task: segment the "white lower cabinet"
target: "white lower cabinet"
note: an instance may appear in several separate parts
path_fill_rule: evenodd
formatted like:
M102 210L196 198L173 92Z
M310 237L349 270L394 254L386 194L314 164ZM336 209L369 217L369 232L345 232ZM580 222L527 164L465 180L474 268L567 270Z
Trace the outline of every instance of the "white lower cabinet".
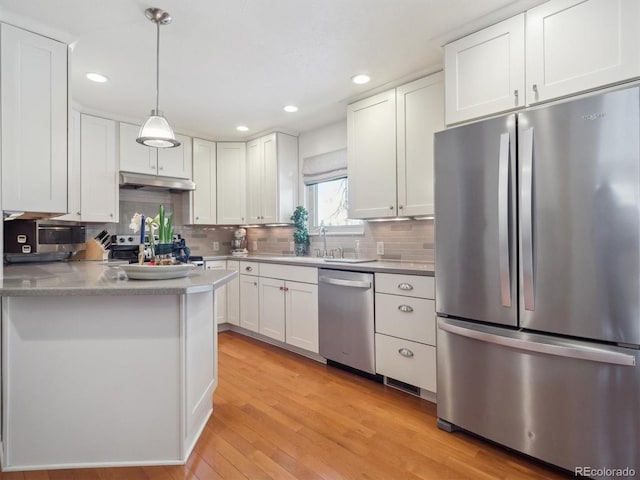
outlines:
M404 339L376 333L375 337L376 355L376 370L379 374L434 392L436 391L436 347Z
M376 327L375 341L376 357L376 373L436 393L436 324L433 277L375 273L375 305Z
M226 322L233 325L240 326L240 279L238 275L226 285L227 291ZM238 272L240 267L240 262L235 260L227 260L227 270L232 270Z
M318 288L317 284L313 284L287 281L286 286L285 307L286 331L285 343L316 353L319 353L318 308Z
M285 341L285 281L278 279L260 277L259 281L260 311L260 318L259 333L283 342Z
M239 261L239 279L240 327L253 331L287 344L314 353L318 354L318 304L317 271L316 267L305 267L246 261Z
M259 274L259 263L255 262L240 261L239 289L240 295L240 327L256 332L259 332L259 316L260 312L259 303L259 290L258 286Z
M214 306L216 322L218 324L226 323L227 313L227 285L224 285L216 290L216 301ZM226 269L226 260L207 260L205 263L205 270Z

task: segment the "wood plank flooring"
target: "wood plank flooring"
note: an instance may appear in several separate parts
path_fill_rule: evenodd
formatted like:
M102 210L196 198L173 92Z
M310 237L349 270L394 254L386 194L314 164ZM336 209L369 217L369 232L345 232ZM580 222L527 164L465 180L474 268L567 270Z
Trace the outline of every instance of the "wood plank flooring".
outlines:
M436 428L436 405L385 386L299 356L232 332L219 334L219 385L214 397L214 412L186 466L64 470L0 473L1 480L232 480L284 479L326 480L355 479L369 480L466 479L561 479L565 474L471 436L460 433L449 434Z

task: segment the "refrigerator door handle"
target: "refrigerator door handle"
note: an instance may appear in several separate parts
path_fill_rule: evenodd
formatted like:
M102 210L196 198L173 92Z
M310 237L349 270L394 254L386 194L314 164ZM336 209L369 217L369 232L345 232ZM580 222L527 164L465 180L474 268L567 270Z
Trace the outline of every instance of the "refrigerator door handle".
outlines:
M489 343L497 344L502 346L531 352L589 361L626 366L636 366L635 356L622 353L614 352L602 348L577 345L569 346L557 345L549 343L536 342L528 340L503 336L485 332L452 324L441 318L438 318L438 328L449 333Z
M522 181L521 185L522 252L523 287L524 303L524 308L531 311L535 310L534 293L533 245L533 128L528 128L522 132Z
M511 286L510 265L509 218L509 169L510 137L510 133L502 133L500 139L498 181L498 216L499 250L500 283L501 293L501 304L505 307L511 307Z

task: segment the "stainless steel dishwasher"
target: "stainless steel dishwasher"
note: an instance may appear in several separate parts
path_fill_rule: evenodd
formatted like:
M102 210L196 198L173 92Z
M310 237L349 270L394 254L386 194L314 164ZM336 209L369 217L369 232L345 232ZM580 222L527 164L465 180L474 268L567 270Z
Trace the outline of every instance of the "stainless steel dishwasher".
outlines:
M374 326L374 311L373 274L329 269L318 269L319 326L319 353L327 359L375 375Z

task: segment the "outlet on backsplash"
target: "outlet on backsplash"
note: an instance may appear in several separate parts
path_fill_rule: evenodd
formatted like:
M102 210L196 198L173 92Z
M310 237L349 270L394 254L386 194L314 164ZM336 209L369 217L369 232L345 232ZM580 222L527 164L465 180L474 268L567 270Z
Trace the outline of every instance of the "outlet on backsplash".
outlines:
M384 255L384 242L380 241L376 243L376 254L379 255Z
M219 243L218 241L214 241L213 244L213 250L217 252L218 250L219 252Z
M289 251L292 252L295 250L295 244L292 240L290 243L289 241Z

